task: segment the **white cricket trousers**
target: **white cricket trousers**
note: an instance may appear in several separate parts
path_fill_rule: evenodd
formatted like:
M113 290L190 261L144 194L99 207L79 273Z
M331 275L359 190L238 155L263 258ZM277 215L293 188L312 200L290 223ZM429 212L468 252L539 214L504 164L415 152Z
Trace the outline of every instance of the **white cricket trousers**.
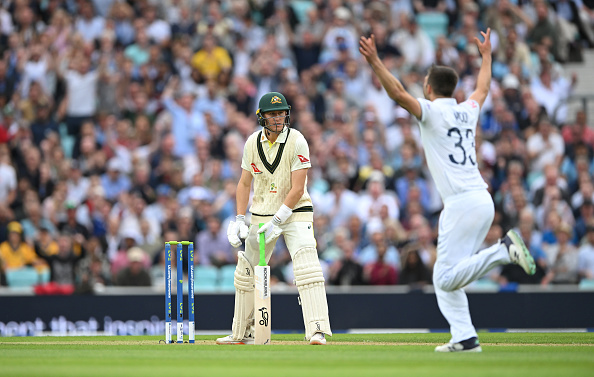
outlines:
M496 266L510 262L506 247L499 242L491 247L478 251L488 232L494 218L494 203L487 190L465 192L445 199L439 222L437 253L437 260L434 267L433 281L439 308L449 324L452 337L450 341L456 343L478 335L471 320L467 297L464 291L463 287L483 276L489 271Z
M283 231L282 235L292 260L297 251L304 247L316 248L316 241L314 237L313 222L290 222L279 225ZM252 223L250 227L249 234L245 242L245 256L253 267L259 264L259 236L257 232L260 227L256 224ZM266 264L270 260L273 250L278 239L266 245L265 252Z

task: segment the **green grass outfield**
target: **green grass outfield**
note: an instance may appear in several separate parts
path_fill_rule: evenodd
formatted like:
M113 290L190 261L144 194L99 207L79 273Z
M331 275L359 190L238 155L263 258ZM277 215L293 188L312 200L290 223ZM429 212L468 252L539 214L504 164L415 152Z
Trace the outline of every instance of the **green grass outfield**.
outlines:
M271 346L218 346L213 343L216 336L198 336L196 344L170 345L158 344L159 337L148 336L122 337L38 337L0 338L0 376L142 376L165 376L169 377L188 376L257 376L261 377L306 376L401 376L406 377L435 376L524 376L594 376L594 333L480 333L483 353L441 354L433 352L434 346L449 341L449 335L442 333L424 334L338 334L331 338L327 346L310 346L303 341L302 335L273 335Z

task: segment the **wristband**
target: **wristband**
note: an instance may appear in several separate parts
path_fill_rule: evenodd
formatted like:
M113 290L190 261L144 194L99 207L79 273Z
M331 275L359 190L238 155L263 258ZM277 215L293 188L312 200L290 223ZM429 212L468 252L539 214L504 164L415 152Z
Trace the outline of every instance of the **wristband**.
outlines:
M242 221L241 222L245 223L245 215L236 215L236 222Z
M278 211L277 211L272 220L276 225L279 225L283 223L291 216L293 211L287 206L283 203L282 205Z

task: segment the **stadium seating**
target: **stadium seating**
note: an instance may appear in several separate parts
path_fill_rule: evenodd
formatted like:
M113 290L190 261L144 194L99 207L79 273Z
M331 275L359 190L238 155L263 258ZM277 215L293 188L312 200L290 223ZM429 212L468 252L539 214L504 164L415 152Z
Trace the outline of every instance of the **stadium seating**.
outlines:
M32 267L26 267L18 269L6 269L6 278L8 286L16 288L25 287L31 287L35 285L39 282L39 275L37 271Z
M221 288L226 289L234 289L234 281L235 265L225 265L220 268L220 278L218 286Z
M594 279L582 279L579 284L579 289L582 290L594 290Z
M61 143L64 153L65 157L70 158L72 157L73 148L76 141L75 137L68 135L67 128L65 124L60 124L59 130Z
M199 265L195 267L194 277L195 276L194 286L195 290L202 290L200 291L209 290L213 290L216 288L218 279L218 269L213 266L205 266Z
M300 22L306 22L307 20L307 12L308 12L310 8L314 7L315 5L312 1L304 0L294 0L290 2L290 5L299 21Z
M437 38L441 35L447 36L448 21L448 17L444 13L432 12L427 12L423 13L419 13L416 17L416 20L419 26L422 30L426 32L433 42L435 46L436 44Z

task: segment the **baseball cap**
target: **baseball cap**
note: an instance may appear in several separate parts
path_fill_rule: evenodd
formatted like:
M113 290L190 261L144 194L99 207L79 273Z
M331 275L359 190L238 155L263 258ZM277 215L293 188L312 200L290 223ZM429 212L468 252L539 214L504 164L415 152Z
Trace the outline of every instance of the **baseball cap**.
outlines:
M108 171L116 171L121 172L122 170L120 163L116 158L113 158L108 161L107 168Z
M15 221L13 221L9 223L7 227L8 231L11 232L22 233L22 226L19 222Z
M381 171L377 170L375 170L370 174L369 178L369 182L379 182L384 183L384 175Z
M410 113L405 109L401 107L397 107L394 112L395 118L396 119L410 119Z
M76 209L77 207L76 203L75 202L71 200L67 200L64 205L65 208L68 209Z
M121 234L122 239L130 239L134 240L137 244L142 237L139 231L138 231L134 229L130 228L122 231Z
M351 13L348 9L349 8L343 7L342 6L335 9L334 14L333 12L335 18L347 21L350 19Z
M519 89L520 85L520 82L518 78L513 74L508 74L503 78L502 83L503 90L504 89Z
M190 189L189 194L189 198L192 200L197 200L201 201L206 200L210 200L211 196L209 192L206 188L198 186L195 186Z
M572 233L572 229L570 225L565 222L563 222L557 227L556 231L566 233L567 235L571 235Z
M127 253L128 259L131 262L143 262L144 260L144 252L141 248L137 247L133 247L129 249Z

